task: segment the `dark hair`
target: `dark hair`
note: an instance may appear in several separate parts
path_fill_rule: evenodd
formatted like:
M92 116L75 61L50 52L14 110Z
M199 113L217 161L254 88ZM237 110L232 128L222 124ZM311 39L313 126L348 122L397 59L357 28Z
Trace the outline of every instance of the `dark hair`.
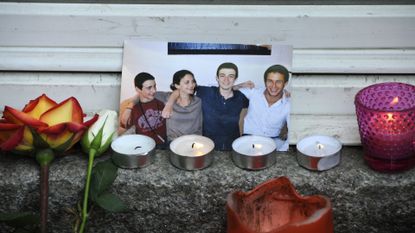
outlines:
M216 76L219 77L219 72L222 68L223 69L227 68L235 70L236 73L235 78L235 79L238 78L238 68L234 63L226 62L227 63L222 63L217 69Z
M143 86L142 86L145 81L150 80L155 80L154 76L151 75L151 74L144 72L140 72L142 73L137 74L135 77L134 81L135 87L139 88L141 90Z
M271 66L265 71L264 76L264 82L268 81L267 80L267 77L269 73L279 73L283 75L284 77L285 83L288 82L289 78L289 72L284 66L280 65L275 65Z
M173 76L172 84L170 86L171 90L173 90L173 91L177 89L175 86L175 84L180 85L180 82L183 77L189 74L190 75L192 76L196 84L196 80L194 79L194 75L191 71L187 70L180 70L176 72L175 72Z

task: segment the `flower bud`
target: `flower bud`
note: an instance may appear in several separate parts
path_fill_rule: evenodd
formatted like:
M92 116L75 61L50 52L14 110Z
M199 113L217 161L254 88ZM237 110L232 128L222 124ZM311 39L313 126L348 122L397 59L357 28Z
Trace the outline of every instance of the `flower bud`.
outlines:
M92 148L96 150L96 156L100 155L107 150L110 145L112 141L117 135L116 131L118 123L118 117L116 112L112 110L105 109L98 112L99 117L97 121L93 124L83 136L81 143L83 151L88 154Z

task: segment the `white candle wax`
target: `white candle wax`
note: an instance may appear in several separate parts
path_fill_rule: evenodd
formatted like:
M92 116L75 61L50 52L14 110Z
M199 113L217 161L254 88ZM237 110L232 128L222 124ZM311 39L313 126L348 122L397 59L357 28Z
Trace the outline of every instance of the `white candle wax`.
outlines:
M234 151L235 151L241 154L252 156L259 156L268 154L276 150L276 145L274 141L270 138L266 137L250 135L246 135L248 136L244 136L240 137L233 142L232 146Z
M131 155L145 155L150 151L155 148L156 144L154 140L148 136L136 134L132 134L134 135L124 135L118 138L112 142L111 147L114 151L120 154Z
M326 136L322 136L316 135L317 136L313 136L307 137L300 141L297 145L298 150L302 153L309 156L319 157L323 157L337 153L341 148L341 145L338 140L335 139L331 137Z
M304 138L297 143L297 149L300 154L297 154L297 159L300 165L312 170L324 171L333 167L340 163L340 151L342 146L340 142L336 139L332 137L319 135L315 135Z
M170 145L170 150L175 153L179 155L192 157L205 155L206 154L210 152L214 149L214 144L212 140L206 137L198 135L184 135L173 140Z

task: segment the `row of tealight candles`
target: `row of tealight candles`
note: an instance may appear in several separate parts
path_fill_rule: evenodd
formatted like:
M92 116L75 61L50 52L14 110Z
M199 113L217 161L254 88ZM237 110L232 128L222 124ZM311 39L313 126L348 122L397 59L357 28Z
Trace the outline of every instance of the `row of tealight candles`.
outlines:
M210 165L213 160L212 152L214 148L214 144L212 140L206 137L198 135L184 135L173 140L170 144L170 160L173 165L181 169L188 170L195 170L202 169ZM250 135L238 137L232 144L232 159L237 166L244 169L253 170L258 170L266 168L272 165L276 162L276 145L273 139L266 137ZM311 136L303 139L297 145L298 152L297 157L298 163L307 169L320 171L329 169L337 165L340 160L341 143L337 140L328 136ZM125 135L118 138L113 142L111 146L114 152L113 157L114 162L119 166L125 168L130 168L143 167L152 162L151 158L154 154L156 144L153 139L144 135L135 134L137 135Z

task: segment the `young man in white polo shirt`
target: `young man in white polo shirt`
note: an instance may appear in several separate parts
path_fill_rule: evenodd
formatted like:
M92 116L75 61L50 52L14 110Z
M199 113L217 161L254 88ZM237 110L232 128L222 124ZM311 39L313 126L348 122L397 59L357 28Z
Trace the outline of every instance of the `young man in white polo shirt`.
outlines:
M289 97L287 97L284 90L289 80L289 72L283 65L274 65L265 70L264 77L265 87L251 89L242 87L249 86L245 83L239 84L233 88L238 89L249 99L249 105L247 114L244 120L244 134L264 136L273 138L277 145L277 151L287 151L289 146L288 142L288 138L280 138L280 134L284 129L284 127L289 125L290 107L290 102Z

